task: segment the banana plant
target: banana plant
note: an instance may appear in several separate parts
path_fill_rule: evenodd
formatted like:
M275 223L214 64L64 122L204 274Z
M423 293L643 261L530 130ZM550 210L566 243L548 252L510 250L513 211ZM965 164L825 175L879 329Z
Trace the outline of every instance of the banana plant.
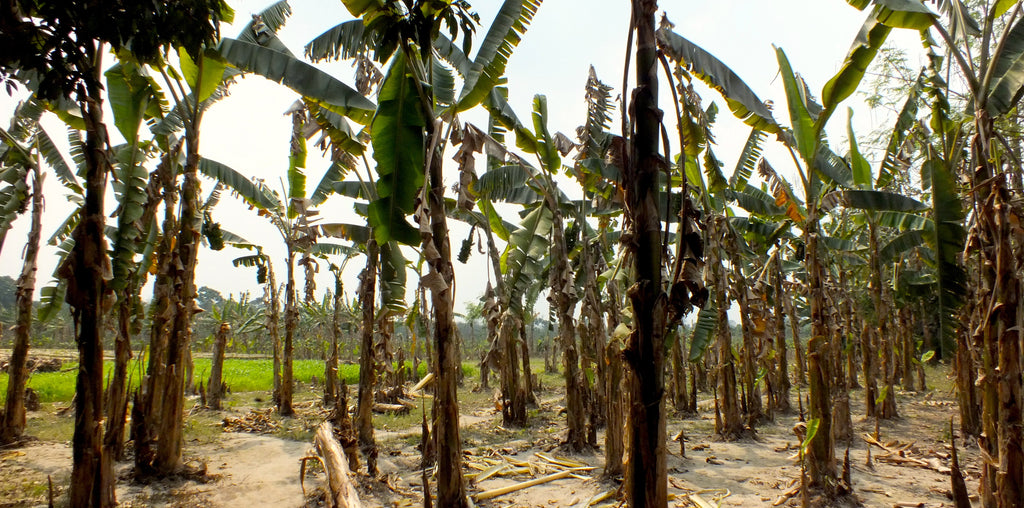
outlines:
M0 418L0 444L9 445L21 441L26 425L25 392L29 374L28 361L36 271L38 254L40 249L41 225L43 209L43 145L48 138L33 112L32 101L20 104L15 113L10 131L0 129L0 174L8 179L8 185L0 196L6 216L1 220L0 245L15 215L24 208L31 206L29 234L23 257L24 263L16 284L15 304L16 314L12 352L8 370L8 382L4 410ZM28 173L32 175L31 191L27 186Z
M839 104L855 91L870 63L889 34L889 26L884 23L887 13L877 9L868 15L840 70L825 86L821 94L822 104L815 103L805 82L794 73L785 52L780 48L775 49L785 90L791 126L786 128L774 121L770 111L736 75L718 60L672 31L670 24L664 22L658 34L661 46L667 55L681 64L721 93L736 116L761 130L778 133L795 160L806 206L798 200L793 190L763 159L758 171L768 184L777 204L786 208L786 214L802 227L806 255L805 264L811 313L812 336L809 348L811 387L811 416L822 421L821 435L830 436L830 404L818 361L818 351L828 336L823 313L824 284L821 260L820 231L821 199L828 186L828 164L822 165L820 155L825 148L823 129ZM834 452L827 438L814 440L808 449L812 484L821 488L830 496L835 482Z
M393 239L410 244L421 244L430 268L426 278L433 291L435 316L435 338L442 367L438 369L438 386L439 501L447 506L466 506L461 467L457 403L454 399L456 374L451 286L453 282L444 204L441 160L445 142L441 110L457 113L482 103L502 76L508 58L540 2L536 0L504 2L470 65L455 69L465 78L462 94L455 98L453 78L433 45L443 22L454 37L463 36L466 50L476 25L464 2L443 3L417 2L410 8L398 2L343 1L352 15L362 20L364 31L361 47L372 46L377 62L389 62L375 105L358 94L358 103L371 105L367 110L335 108L336 112L360 124L369 124L377 175L377 196L368 211L376 242L382 245ZM409 224L405 218L415 211L418 196L420 203L418 227ZM406 149L410 146L424 146L424 151ZM310 98L319 96L299 91Z
M931 80L937 84L931 124L944 145L937 154L953 156L945 159L946 168L959 167L960 154L951 150L970 134L967 156L962 166L970 183L976 226L966 244L978 246L964 262L978 266L982 285L1001 288L973 301L975 318L968 327L979 330L986 339L981 350L996 353L982 355L979 375L984 433L990 437L985 452L996 459L982 467L981 499L985 506L1010 506L1020 501L1024 488L1011 472L1024 468L1024 453L1011 444L1021 439L1024 416L1017 412L998 413L999 393L1021 394L1020 346L1013 328L1019 319L1020 269L1014 261L1011 242L1006 242L1005 224L1020 212L1011 203L1008 178L1001 168L1004 162L1010 163L1009 152L999 133L997 122L1017 106L1024 91L1024 77L1020 64L1024 56L1024 20L1020 3L1006 0L985 3L978 12L981 23L973 20L973 13L966 8L946 9L939 16L918 0L901 3L858 0L849 2L860 10L869 6L888 15L884 22L889 26L920 31L929 51L936 45L930 35L935 32L943 41L945 50L966 82L966 97L973 110L973 126L964 126L948 119L948 106L939 90L950 86L935 75ZM981 26L974 34L964 26ZM966 378L958 374L958 384L966 383ZM965 134L965 127L974 131Z

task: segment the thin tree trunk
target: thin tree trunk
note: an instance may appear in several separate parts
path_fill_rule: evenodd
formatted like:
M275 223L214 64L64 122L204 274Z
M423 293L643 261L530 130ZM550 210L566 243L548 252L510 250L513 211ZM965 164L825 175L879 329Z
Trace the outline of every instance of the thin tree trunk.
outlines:
M966 333L962 330L957 332L957 347L955 352L954 367L956 374L956 383L961 425L960 429L963 436L979 436L982 428L981 423L980 405L978 399L978 391L976 385L976 370L970 345L967 340Z
M356 424L361 451L367 461L367 471L370 476L377 476L376 464L377 452L372 421L372 407L374 403L374 389L376 382L376 364L373 340L375 321L376 282L377 278L379 251L376 241L371 238L367 243L367 262L366 267L360 276L359 298L362 309L362 316L359 381Z
M917 323L909 308L904 307L901 311L902 321L905 325L901 328L903 341L902 372L902 385L905 390L910 391L917 391L914 380L914 361L917 357L913 333Z
M717 373L715 377L716 395L716 410L720 417L716 421L716 433L724 439L731 440L740 437L743 432L743 424L738 399L735 366L732 348L732 342L727 313L729 305L726 276L720 255L720 243L723 233L722 227L723 217L717 216L710 219L708 235L709 242L708 259L711 268L710 272L712 280L716 310L716 341L715 345L718 364L715 369Z
M7 395L3 416L0 420L0 446L19 441L25 430L26 420L25 395L28 376L27 364L32 320L32 305L41 232L41 219L43 208L42 174L37 162L33 167L33 174L31 222L22 270L18 278L16 288L16 306L17 312L13 350L9 361Z
M687 397L687 391L685 371L685 363L683 359L682 346L682 338L680 337L674 341L671 351L671 377L672 381L671 398L674 406L677 412L685 412L688 406Z
M131 357L130 330L131 306L134 299L134 288L123 292L118 308L118 314L117 337L115 341L115 366L114 373L107 391L107 425L104 441L104 461L110 463L103 466L113 472L113 461L121 459L124 453L124 437L125 421L127 413L127 375L128 365Z
M783 276L781 253L774 255L773 278L774 296L775 336L776 353L778 361L776 385L777 389L776 404L776 410L780 412L787 412L791 410L790 399L791 384L789 376L786 340L784 301L787 297L783 295Z
M623 474L623 464L625 425L625 401L623 396L625 383L623 379L624 369L621 358L622 352L619 340L610 340L605 351L608 373L606 377L608 398L606 408L605 461L604 476L613 477Z
M279 404L281 388L281 358L280 353L281 347L279 329L280 316L279 297L279 290L271 262L268 257L265 261L267 269L267 281L264 292L264 297L266 301L265 314L265 327L271 343L273 360L273 391L272 396L275 406Z
M280 415L285 417L294 415L293 402L294 381L293 376L293 357L294 337L298 319L297 299L294 273L295 253L291 244L292 240L288 238L286 274L285 303L284 311L285 315L285 338L283 348L283 365L279 398L277 406Z
M876 324L877 332L874 343L881 358L880 365L880 373L885 384L884 395L880 408L876 407L874 415L882 419L888 419L896 417L895 391L893 384L894 370L893 343L889 334L889 313L891 309L883 284L883 269L880 256L877 235L877 227L874 221L869 221L869 248L873 254L871 265L872 269L871 280L873 302L875 307ZM873 363L876 356L869 360Z
M805 359L804 350L800 337L800 322L795 303L791 295L784 295L784 302L789 319L790 328L797 365L796 379L797 385L802 387L807 385L806 377L807 367ZM794 284L793 287L799 287Z
M325 407L333 407L338 396L338 388L339 378L338 374L339 362L339 347L342 331L341 327L344 304L343 287L342 280L339 273L336 273L331 330L331 337L328 360L325 369L325 384L324 403ZM413 359L414 377L417 364L415 353L415 330L413 336Z
M741 355L744 392L743 406L746 412L748 425L752 428L763 417L762 408L762 402L759 389L756 385L756 378L758 367L756 362L754 332L750 317L754 311L749 303L747 281L740 271L738 264L734 260L732 264L734 268L733 277L736 282L735 291L740 310L741 320L742 342Z
M523 385L524 391L523 398L524 404L528 404L537 405L537 400L534 391L534 380L530 363L529 342L525 334L526 332L525 326L519 326L519 343L522 363L523 375ZM523 418L524 424L526 420L525 414Z

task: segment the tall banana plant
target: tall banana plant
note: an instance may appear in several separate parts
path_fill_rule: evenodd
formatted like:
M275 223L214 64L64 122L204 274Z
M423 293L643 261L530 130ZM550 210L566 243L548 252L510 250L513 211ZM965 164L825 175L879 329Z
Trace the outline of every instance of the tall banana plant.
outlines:
M17 280L15 306L17 310L15 321L13 347L8 369L8 382L4 411L0 417L0 444L8 445L16 443L22 438L26 424L25 392L28 378L28 353L30 345L35 278L42 226L43 198L42 147L47 134L38 124L38 117L32 114L33 104L28 102L19 105L13 119L11 131L0 129L3 140L0 146L0 173L10 178L9 185L0 196L7 213L3 220L5 230L0 235L0 245L7 228L24 205L31 204L31 219L27 243L24 251L22 271ZM29 172L32 176L31 193L26 185ZM29 118L22 116L26 111L30 114Z
M462 93L456 98L451 73L433 45L442 24L446 22L453 36L463 35L466 50L476 25L465 1L446 4L417 1L410 10L397 2L366 2L343 1L352 15L362 20L362 28L353 22L324 36L337 37L338 41L313 46L339 48L358 40L357 48L372 48L376 61L389 64L375 105L360 95L352 101L329 101L329 97L301 92L307 96L323 100L329 109L363 125L369 123L377 176L377 197L369 206L370 223L378 245L394 239L407 244L421 244L430 269L425 279L433 293L435 334L439 361L435 435L439 450L439 501L446 506L463 506L467 504L462 476L457 404L455 393L457 372L451 288L454 281L443 197L442 158L446 137L443 127L447 118L441 112L457 113L473 107L485 100L504 72L508 58L540 2L536 0L504 2L472 61L463 66L452 64L465 80ZM406 217L417 211L418 226L408 224ZM423 151L407 149L409 145L425 147ZM348 37L360 29L364 37ZM367 110L356 109L369 102Z

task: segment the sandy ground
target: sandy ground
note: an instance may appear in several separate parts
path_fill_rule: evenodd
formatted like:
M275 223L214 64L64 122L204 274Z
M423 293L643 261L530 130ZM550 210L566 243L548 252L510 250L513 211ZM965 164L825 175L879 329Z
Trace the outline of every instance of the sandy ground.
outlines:
M791 431L798 415L782 415L758 428L753 438L732 442L717 441L712 434L714 414L704 402L701 417L669 418L668 433L670 437L683 428L687 437L685 458L681 456L679 442L668 442L670 506L694 506L697 499L719 506L770 506L798 481L800 469L795 456L799 441ZM117 497L122 506L298 507L317 503L304 498L299 476L300 459L310 453L311 444L267 435L224 433L207 443L186 443L186 458L192 465L206 464L206 480L180 479L141 484L130 481L130 463L120 464ZM930 507L953 506L949 498L949 418L957 411L948 393L899 393L900 419L880 423L880 441L891 448L903 448L902 465L882 461L887 452L875 445L869 466L866 436L874 431L875 420L864 420L860 392L855 391L853 411L856 436L849 450L854 496L843 505L891 507L904 503ZM544 392L542 404L527 429L504 429L494 408L464 408L463 437L467 450L467 473L480 473L485 460L516 460L538 465L539 470L528 474L496 476L478 483L467 482L467 492L472 494L521 482L547 473L537 453L549 453L594 467L593 471L581 471L578 478L561 479L477 503L494 507L586 507L596 495L619 488L619 481L599 479L604 462L603 449L569 455L557 448L564 426L564 416L555 416L562 401L557 392ZM34 441L21 448L0 451L0 507L46 505L46 476L52 476L58 497L65 492L71 464L70 443ZM361 472L353 478L367 507L423 506L418 450L414 447L419 428L379 433L381 478L371 479ZM975 493L978 481L977 450L960 444L961 460L968 474L968 489ZM314 466L304 482L310 492L322 481ZM839 444L836 451L841 466L845 445ZM799 497L792 497L783 506L799 506ZM595 506L614 506L614 498Z

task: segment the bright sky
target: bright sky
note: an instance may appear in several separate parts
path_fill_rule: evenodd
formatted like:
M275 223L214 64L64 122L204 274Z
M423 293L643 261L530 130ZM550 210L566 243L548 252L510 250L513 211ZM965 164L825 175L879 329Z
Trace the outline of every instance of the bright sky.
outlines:
M866 15L841 0L737 0L722 2L664 0L659 4L676 26L676 31L726 62L762 99L775 102L777 120L788 123L781 80L776 79L777 67L773 44L784 48L793 66L817 93L840 66ZM507 68L511 104L521 118L528 118L534 93L547 95L552 129L572 135L585 118L583 89L591 63L601 80L621 91L629 0L548 0L540 8ZM249 76L231 87L231 96L215 105L204 118L200 152L206 157L225 163L249 176L263 178L277 189L286 172L291 121L284 113L298 97L292 91L258 77ZM294 13L279 35L294 52L300 54L305 43L334 25L352 18L339 0L291 0ZM226 194L214 215L224 228L263 245L274 258L279 282L284 276L284 248L274 227ZM247 291L260 296L253 269L233 268L230 260L246 253L229 248L219 252L201 250L196 284L211 286L226 295ZM720 105L715 151L730 173L750 129L732 117L719 97L706 89L701 92L705 102L716 101ZM487 279L485 257L474 253L467 266L456 263L456 312L483 292ZM29 226L27 217L17 220L0 255L0 275L17 276L21 266L21 248ZM44 223L44 241L73 208L62 197L63 190L52 176L47 181L47 208ZM325 222L360 222L346 198L333 197L320 208ZM234 37L250 15L268 6L269 0L228 0L236 11L237 26L223 28L223 36ZM856 95L848 102L860 111L854 121L862 136L886 123L886 117L873 118ZM500 2L496 0L477 0L474 4L483 24L478 35L482 38ZM329 164L325 159L310 156L307 166L308 186L311 193ZM783 174L792 173L789 157L773 142L764 153ZM50 249L41 254L38 286L49 283L57 259ZM845 138L845 114L841 109L832 120L829 131L834 143ZM321 67L351 84L354 69L347 63L332 63ZM346 288L353 295L362 258L347 265ZM909 48L921 47L915 34L895 32L890 40ZM15 101L0 93L0 120L6 125ZM452 223L452 244L455 251L469 228ZM53 119L43 124L58 141L65 136L60 122ZM318 288L334 287L327 269L322 266ZM467 115L463 120L483 125L484 114ZM662 109L671 110L671 96L662 99ZM409 287L415 288L415 276L410 272ZM116 138L116 130L108 117L109 130ZM113 209L113 193L106 198ZM213 187L205 183L204 193Z

